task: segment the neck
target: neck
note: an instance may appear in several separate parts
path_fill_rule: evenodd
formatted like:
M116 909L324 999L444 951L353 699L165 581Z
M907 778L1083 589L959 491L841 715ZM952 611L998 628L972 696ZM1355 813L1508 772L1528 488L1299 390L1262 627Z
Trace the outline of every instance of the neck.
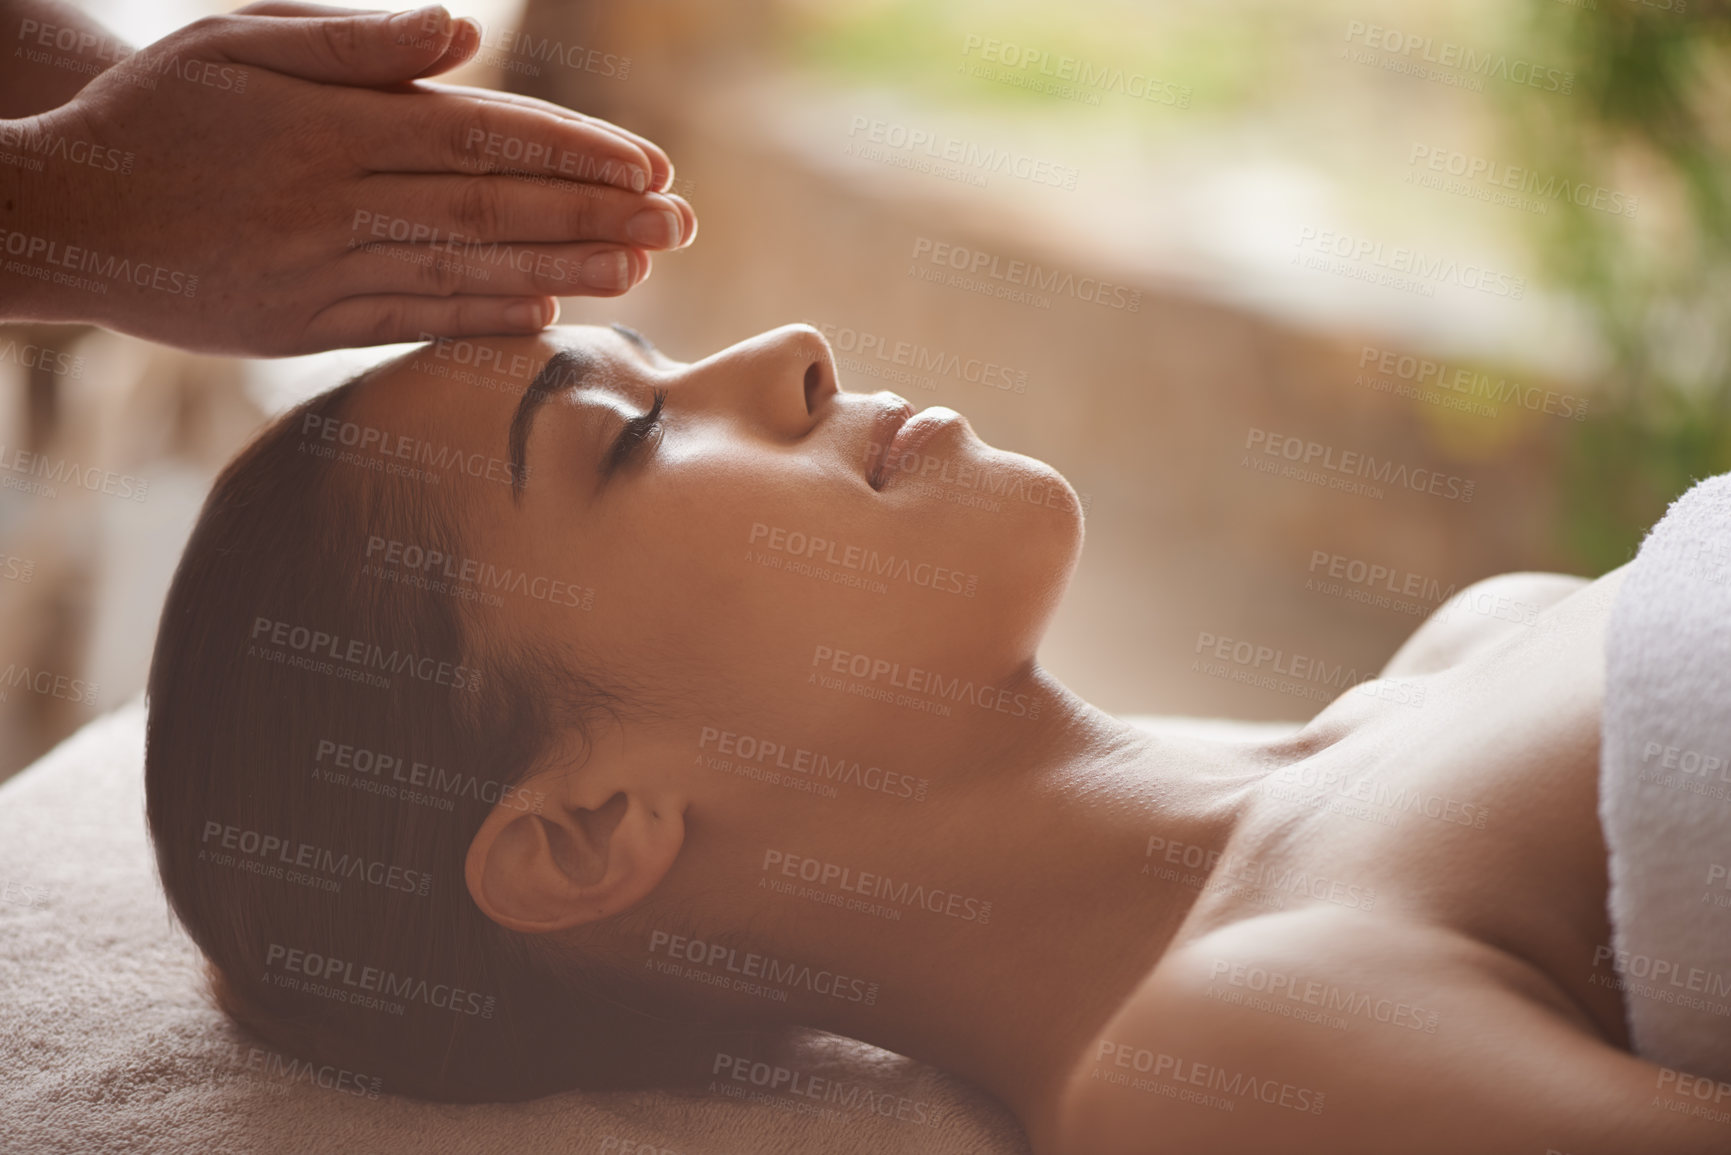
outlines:
M784 1007L788 1020L866 1041L953 1072L996 1095L1034 1136L1046 1133L1063 1079L1081 1053L1165 953L1237 825L1248 786L1271 766L1270 750L1147 734L1091 707L1036 668L1028 678L1040 720L1017 726L986 715L976 724L897 729L881 766L920 765L931 784L928 800L778 799L730 814L728 838L710 848L705 892L712 895L720 874L750 897L737 914L763 952L877 984L875 1004L796 994Z

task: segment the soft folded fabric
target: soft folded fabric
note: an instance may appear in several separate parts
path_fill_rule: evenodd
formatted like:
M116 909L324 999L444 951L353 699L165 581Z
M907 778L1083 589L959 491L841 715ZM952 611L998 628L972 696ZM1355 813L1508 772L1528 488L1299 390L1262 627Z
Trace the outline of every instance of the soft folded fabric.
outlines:
M1612 942L1594 950L1592 981L1623 989L1634 1049L1652 1062L1731 1081L1731 474L1703 481L1677 500L1644 540L1613 605L1607 636L1605 701L1602 716L1600 815L1609 851Z

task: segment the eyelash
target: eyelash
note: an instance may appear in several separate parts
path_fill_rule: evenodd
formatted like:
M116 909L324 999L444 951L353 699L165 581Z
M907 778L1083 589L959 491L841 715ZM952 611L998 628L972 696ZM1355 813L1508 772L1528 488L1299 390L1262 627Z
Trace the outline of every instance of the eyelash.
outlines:
M644 414L628 420L610 451L603 472L603 476L609 476L636 456L646 443L662 429L660 420L667 394L667 390L658 388L653 391L653 401L650 409Z

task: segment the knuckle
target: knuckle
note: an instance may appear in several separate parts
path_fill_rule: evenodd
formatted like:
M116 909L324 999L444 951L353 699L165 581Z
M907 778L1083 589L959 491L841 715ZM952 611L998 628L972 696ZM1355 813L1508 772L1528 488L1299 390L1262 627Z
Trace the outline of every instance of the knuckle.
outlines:
M178 35L194 41L203 41L222 38L238 29L240 22L234 15L217 14L199 18L179 30Z
M381 344L390 343L401 333L405 331L406 314L402 304L396 301L380 302L361 327L370 344Z
M456 292L460 286L460 273L451 262L440 259L430 251L423 254L416 254L418 271L416 279L421 293L428 295L447 296Z
M455 226L468 234L488 238L499 236L504 214L498 190L494 182L478 177L464 181L452 205L452 214Z
M443 140L449 167L457 172L474 173L486 171L486 164L483 156L475 150L474 142L485 138L486 132L484 127L462 116L446 113L436 131L436 139Z
M361 42L359 21L347 19L326 19L312 22L307 34L315 41L313 47L335 63L346 65L359 61L363 48Z

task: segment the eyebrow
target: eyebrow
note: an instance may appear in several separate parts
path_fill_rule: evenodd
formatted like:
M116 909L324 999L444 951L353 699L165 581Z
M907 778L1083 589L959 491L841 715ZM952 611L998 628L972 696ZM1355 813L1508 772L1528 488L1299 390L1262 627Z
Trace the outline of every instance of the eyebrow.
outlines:
M543 405L554 396L582 387L598 369L598 362L584 350L569 346L553 354L534 378L518 403L509 428L509 462L511 466L512 499L515 504L519 500L526 478L526 449L534 420ZM646 354L659 354L657 347L639 332L615 321L610 327Z
M659 350L651 341L638 331L618 322L614 322L609 326L615 331L646 353L659 354Z
M553 354L538 373L520 399L510 423L508 441L513 503L519 499L526 476L526 454L527 444L535 417L549 399L583 385L596 370L598 363L585 351L567 348Z

